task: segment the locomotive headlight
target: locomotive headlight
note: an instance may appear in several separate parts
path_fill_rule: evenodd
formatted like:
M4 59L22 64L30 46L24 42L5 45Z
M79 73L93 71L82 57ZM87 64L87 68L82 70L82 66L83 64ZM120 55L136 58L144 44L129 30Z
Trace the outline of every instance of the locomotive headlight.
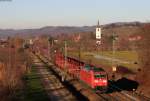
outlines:
M107 80L103 80L103 83L107 83Z
M95 83L98 83L98 80L94 80Z

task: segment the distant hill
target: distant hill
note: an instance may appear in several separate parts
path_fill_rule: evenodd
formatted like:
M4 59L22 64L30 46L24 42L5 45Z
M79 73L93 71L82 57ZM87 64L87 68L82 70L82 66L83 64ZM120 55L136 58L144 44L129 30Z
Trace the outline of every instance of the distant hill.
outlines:
M16 36L25 37L32 36L47 35L55 36L61 34L69 34L83 32L88 32L95 31L95 26L85 26L81 27L69 26L55 26L57 27L51 26L46 26L48 27L44 27L37 29L20 29L16 30L12 29L0 29L0 37L5 37L9 36L11 37ZM114 23L103 25L102 24L103 29L109 29L121 27L138 27L143 25L145 23L135 22L117 22L119 23Z
M0 29L0 35L1 37L12 36L17 36L15 35L19 36L17 35L22 36L30 36L45 35L50 35L54 36L60 34L69 34L81 32L85 32L94 31L94 26L90 27L92 26L88 27L90 26L78 27L59 26L55 27L51 26L46 26L48 27L44 27L39 29L23 29L19 30L9 29L2 30L4 29Z

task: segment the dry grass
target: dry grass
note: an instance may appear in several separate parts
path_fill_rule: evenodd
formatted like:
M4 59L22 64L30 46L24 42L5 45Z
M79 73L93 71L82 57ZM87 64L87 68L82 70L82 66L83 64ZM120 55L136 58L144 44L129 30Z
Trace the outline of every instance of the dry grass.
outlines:
M22 78L25 72L26 72L27 64L27 54L22 50L19 49L21 48L15 49L17 48L1 48L0 51L0 87L1 85L0 95L1 101L12 101L12 99L15 99L16 101L16 95L18 90L22 88L23 84L22 83Z

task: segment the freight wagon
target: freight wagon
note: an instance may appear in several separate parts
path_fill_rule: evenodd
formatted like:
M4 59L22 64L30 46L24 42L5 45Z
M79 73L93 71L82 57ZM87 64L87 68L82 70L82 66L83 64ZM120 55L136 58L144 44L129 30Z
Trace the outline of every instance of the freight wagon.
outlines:
M55 64L60 68L63 70L65 70L66 68L67 73L71 76L80 80L81 81L82 81L87 85L91 87L93 89L97 91L107 91L108 83L108 78L107 74L102 68L94 66L94 65L84 63L84 62L78 60L71 57L66 57L62 54L60 53L56 53L55 56Z

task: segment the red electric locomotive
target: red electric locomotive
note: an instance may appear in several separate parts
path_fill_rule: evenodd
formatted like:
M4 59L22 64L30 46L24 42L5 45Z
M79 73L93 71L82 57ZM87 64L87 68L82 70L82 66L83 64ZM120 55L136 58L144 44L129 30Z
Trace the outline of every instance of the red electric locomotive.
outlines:
M108 86L108 79L107 74L102 68L98 68L94 66L90 65L86 65L81 69L80 74L80 80L84 81L85 83L89 85L89 86L97 91L97 90L106 91Z
M93 89L102 91L102 90L106 91L107 90L108 82L107 74L102 68L98 68L92 65L86 65L85 63L73 58L69 57L67 57L66 60L66 68L68 73L74 77L75 77L79 79L85 83ZM55 57L55 61L56 65L62 69L63 70L64 70L65 58L61 53L57 53Z

